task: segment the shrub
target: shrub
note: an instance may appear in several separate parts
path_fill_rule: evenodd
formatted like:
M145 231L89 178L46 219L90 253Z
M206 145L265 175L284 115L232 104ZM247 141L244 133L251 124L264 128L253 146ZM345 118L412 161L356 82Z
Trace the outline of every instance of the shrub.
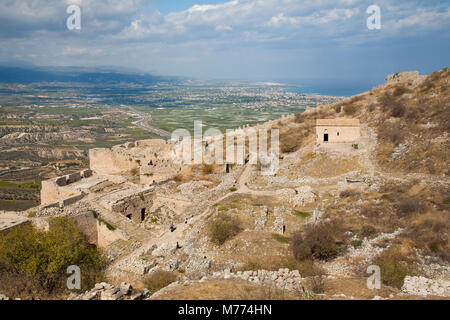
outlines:
M152 273L144 279L144 286L152 293L154 293L163 288L176 281L177 281L177 277L174 273L166 271L160 270L158 270Z
M356 112L357 108L352 104L345 104L343 110L344 108L344 113L347 115L352 115Z
M341 252L342 248L340 244L342 240L343 234L341 227L336 221L327 221L307 226L303 234L299 232L293 234L291 238L291 246L294 257L300 261L309 258L314 258L326 260L333 258Z
M221 214L211 221L208 226L208 231L210 239L212 242L218 245L221 245L236 235L241 231L238 220L232 216L228 214Z
M401 130L397 127L393 125L389 124L386 124L380 127L378 132L380 136L380 138L386 141L390 141L396 145L400 144L403 140L403 134Z
M295 151L296 151L297 147L297 143L296 143L293 141L288 141L281 144L281 151L284 153L291 153Z
M356 247L360 247L362 244L362 240L354 240L351 242L352 246L356 248Z
M305 117L303 113L296 113L295 116L295 122L297 123L301 123L303 122Z
M203 164L202 168L202 172L204 175L208 175L213 173L214 172L214 168L213 165L207 164Z
M322 276L325 275L325 271L315 262L311 259L307 259L301 262L299 269L300 273L302 277L307 278L306 287L311 291L316 294L322 294L325 290L325 284Z
M183 176L180 174L178 174L174 176L173 179L175 182L179 183L183 182Z
M403 104L399 102L398 102L394 104L393 103L391 110L391 116L396 117L398 118L403 116L405 113L405 108Z
M341 191L339 197L340 195L340 199L341 198L356 197L360 195L360 193L354 190L348 189L346 190Z
M325 283L323 278L321 277L323 276L314 276L308 279L311 287L311 291L316 294L320 294L324 293L325 289Z
M424 82L421 87L422 88L421 91L424 92L428 92L430 89L435 88L435 84L431 81L433 80L427 78Z
M24 285L24 289L33 287L33 292L44 295L61 293L66 289L67 267L71 265L78 265L82 271L82 280L81 284L83 290L90 288L103 277L103 271L107 263L95 247L89 244L86 238L79 230L75 224L66 218L55 218L50 221L50 227L48 232L38 231L30 226L24 226L16 229L5 235L0 235L0 269L2 273L0 287L1 292L5 284L2 279L15 279Z
M299 266L298 269L302 277L309 277L320 276L325 275L325 272L314 260L310 259L306 259L302 261L301 261Z
M370 225L364 225L361 230L360 233L361 236L364 237L371 237L377 234L377 230L374 226Z
M416 213L420 213L424 212L425 208L425 206L420 200L413 197L408 197L406 196L401 198L398 204L397 209L397 213L401 216L410 215L408 214Z
M447 234L450 227L450 220L440 211L430 211L423 215L415 216L407 232L409 238L414 241L415 246L426 252L426 254L437 256L446 261L450 261L450 244Z
M384 284L390 286L400 289L403 285L404 279L407 275L416 275L415 269L412 266L411 262L396 248L390 248L382 253L381 255L374 259L373 264L380 267L381 275L381 279Z
M396 87L393 93L394 98L395 97L399 97L408 92L409 90L406 88L402 86L397 86L399 87Z
M336 113L340 113L342 110L342 105L339 104L335 106L334 109Z

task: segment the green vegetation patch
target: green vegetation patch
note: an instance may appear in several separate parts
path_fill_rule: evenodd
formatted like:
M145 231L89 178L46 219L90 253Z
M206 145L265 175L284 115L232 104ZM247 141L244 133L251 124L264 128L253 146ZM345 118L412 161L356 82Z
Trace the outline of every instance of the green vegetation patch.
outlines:
M106 262L97 248L89 243L86 237L78 228L76 224L67 218L62 217L50 220L49 232L39 231L28 225L17 228L5 235L0 234L0 291L11 297L19 297L23 294L41 297L66 292L67 268L72 265L78 266L82 272L81 286L82 290L90 289L98 282L103 280L103 272L106 266Z
M112 231L116 230L116 227L115 227L102 218L100 217L98 217L97 220L98 220L100 224L104 224L108 229L108 230Z
M19 184L3 180L0 180L0 188L13 188L32 189L40 189L40 185L35 183L25 183Z
M303 211L296 210L292 210L292 214L298 217L303 218L307 218L311 216L311 214L307 212Z
M272 238L281 243L288 243L290 242L290 238L276 233L272 233Z

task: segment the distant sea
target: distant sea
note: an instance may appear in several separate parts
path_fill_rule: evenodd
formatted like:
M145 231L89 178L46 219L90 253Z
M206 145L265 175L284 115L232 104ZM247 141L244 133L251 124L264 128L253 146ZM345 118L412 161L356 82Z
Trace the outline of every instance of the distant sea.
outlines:
M363 80L359 81L351 80L342 80L324 79L323 81L319 80L307 81L279 81L289 86L285 91L294 93L305 94L316 94L330 96L339 96L348 97L356 95L370 90L377 85L377 81Z
M357 89L319 89L303 87L292 87L284 90L287 92L302 94L315 94L327 96L339 96L348 97L361 93L370 89L357 90Z

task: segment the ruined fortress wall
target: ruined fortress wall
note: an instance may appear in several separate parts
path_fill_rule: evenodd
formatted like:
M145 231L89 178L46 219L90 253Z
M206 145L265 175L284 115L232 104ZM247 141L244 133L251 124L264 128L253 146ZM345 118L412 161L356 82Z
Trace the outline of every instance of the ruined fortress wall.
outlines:
M117 229L115 230L109 230L107 226L107 225L104 224L97 221L97 246L101 248L105 248L110 244L118 240L126 240L124 236L121 231Z
M94 215L94 213L89 211L74 216L70 216L69 219L76 223L80 230L87 238L88 242L101 248L104 248L115 241L121 239L125 239L125 237L121 231L117 229L115 230L109 230L105 224L99 222L97 218ZM49 224L52 217L40 217L32 220L33 227L39 230L46 231L46 233L49 229Z
M117 202L111 206L112 211L117 212L129 218L136 223L142 223L142 216L141 214L143 209L145 209L145 215L149 212L153 204L153 194L142 194L142 193L127 198Z
M155 182L157 183L171 179L175 177L178 173L181 167L181 166L174 163L168 160L155 160L151 165L147 165L141 166L139 171L140 177L140 184L149 185Z
M71 219L78 225L80 229L86 236L89 242L89 243L97 245L98 243L98 239L97 220L94 216L93 212L86 212L69 218Z
M63 206L71 204L81 199L83 196L79 191L72 187L70 185L83 179L88 178L92 176L92 170L86 169L78 172L67 175L44 181L42 181L41 193L41 206L58 206L60 200Z
M138 169L139 163L137 162L125 152L119 152L116 147L115 149L98 148L96 149L89 149L89 156L90 166L91 170L99 174L104 174L108 175L121 174L128 172L134 169Z
M41 206L49 205L58 202L63 199L67 199L75 195L79 195L79 192L67 186L61 187L56 183L54 179L50 180L42 181L42 185L40 195L41 193Z

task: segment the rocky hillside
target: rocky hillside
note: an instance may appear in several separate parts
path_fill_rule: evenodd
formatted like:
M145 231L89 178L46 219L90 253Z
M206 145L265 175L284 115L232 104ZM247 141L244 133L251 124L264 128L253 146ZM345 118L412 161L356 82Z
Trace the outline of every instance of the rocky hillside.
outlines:
M106 280L117 287L107 286L105 297L120 292L119 284L125 280L138 290L148 289L142 298L155 299L435 299L450 298L450 193L448 176L449 68L421 77L416 72L401 73L389 76L386 83L370 91L332 105L323 106L266 124L280 130L281 157L277 175L262 175L259 165L233 165L230 173L205 165L185 168L189 173L154 186L156 200L142 223L138 224L129 221L119 213L101 207L98 201L104 196L123 188L123 181L99 186L86 198L71 207L37 212L36 217L94 212L114 229L127 235L104 248L110 260L106 272ZM361 122L361 137L357 148L347 145L316 145L315 120L324 118L359 118ZM373 265L379 268L381 285L375 289L367 286L368 272ZM94 287L85 298L103 298Z
M301 123L301 129L307 129L296 133L295 138L301 134L304 138L313 134L313 121L317 118L359 118L363 124L375 129L377 136L376 154L378 165L395 172L413 173L444 174L448 175L450 170L447 164L449 158L450 104L450 68L446 68L426 76L420 76L414 72L401 73L389 76L386 83L372 90L350 98L336 104L325 106L297 116L297 122ZM295 147L300 147L299 142L306 139L297 140ZM285 134L285 139L289 139L290 134ZM285 148L290 146L285 144Z

